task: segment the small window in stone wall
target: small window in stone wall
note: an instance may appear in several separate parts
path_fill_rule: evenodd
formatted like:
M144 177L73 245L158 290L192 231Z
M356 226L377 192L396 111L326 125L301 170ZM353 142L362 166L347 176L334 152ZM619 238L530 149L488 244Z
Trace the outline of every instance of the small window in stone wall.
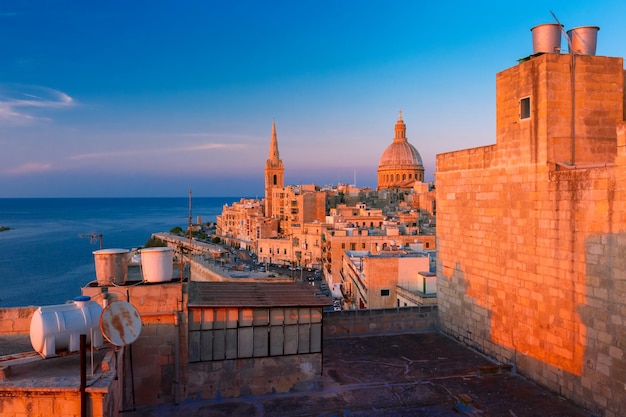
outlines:
M525 97L520 100L520 119L529 119L530 117L530 97Z
M389 296L390 294L390 290L388 289L381 289L381 291L380 295L383 296Z

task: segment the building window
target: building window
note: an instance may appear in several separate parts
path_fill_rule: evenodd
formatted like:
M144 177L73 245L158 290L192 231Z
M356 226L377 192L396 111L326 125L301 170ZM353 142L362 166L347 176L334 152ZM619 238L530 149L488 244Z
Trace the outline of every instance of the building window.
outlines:
M381 289L380 295L383 296L389 296L390 294L390 290L388 289Z
M525 97L520 100L520 119L529 119L530 117L530 97Z

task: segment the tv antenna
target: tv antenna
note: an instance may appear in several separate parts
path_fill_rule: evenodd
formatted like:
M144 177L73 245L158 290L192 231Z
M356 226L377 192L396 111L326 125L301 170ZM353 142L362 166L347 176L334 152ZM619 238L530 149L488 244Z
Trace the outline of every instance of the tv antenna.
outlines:
M97 242L99 239L99 243L100 249L103 249L103 236L101 233L99 234L95 232L91 232L93 233L85 234L79 234L79 238L88 238L90 239L90 243L93 244Z
M555 14L551 9L550 11L551 15L559 26L562 33L566 40L568 44L568 51L573 54L572 47L572 42L570 38L570 37L565 30L563 25L561 24L559 20Z

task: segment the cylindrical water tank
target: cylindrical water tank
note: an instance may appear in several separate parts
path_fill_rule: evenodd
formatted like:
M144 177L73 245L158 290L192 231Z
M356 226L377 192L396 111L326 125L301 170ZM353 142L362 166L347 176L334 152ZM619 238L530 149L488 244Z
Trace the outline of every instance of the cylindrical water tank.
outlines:
M573 53L583 55L596 55L597 38L597 34L600 29L598 26L582 26L580 27L574 28L567 31L571 46L570 47L570 53Z
M30 338L33 349L45 358L55 356L58 351L78 351L80 347L80 334L86 334L88 343L95 347L101 346L103 342L102 334L99 325L102 308L98 303L86 297L78 297L72 302L65 304L39 307L34 313L31 319L30 332Z
M93 252L95 261L96 275L97 281L100 286L117 285L124 285L127 279L128 267L129 249L102 249Z
M141 249L142 270L144 282L163 282L170 281L173 276L173 249L169 247L153 247Z
M548 23L546 24L541 24L531 28L533 47L533 54L542 53L560 53L561 43L561 37L562 25L554 23Z

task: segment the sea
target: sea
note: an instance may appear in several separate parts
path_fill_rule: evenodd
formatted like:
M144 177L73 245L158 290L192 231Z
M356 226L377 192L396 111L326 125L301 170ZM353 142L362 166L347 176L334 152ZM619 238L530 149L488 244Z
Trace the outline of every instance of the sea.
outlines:
M62 304L80 295L80 288L96 279L93 252L100 249L100 235L102 235L102 247L130 249L144 246L153 233L169 231L176 226L186 229L190 216L195 223L200 216L202 223L215 222L217 215L221 214L224 205L239 201L241 197L193 197L190 202L189 197L171 198L0 198L0 225L11 229L0 232L0 308L23 306L37 306Z

